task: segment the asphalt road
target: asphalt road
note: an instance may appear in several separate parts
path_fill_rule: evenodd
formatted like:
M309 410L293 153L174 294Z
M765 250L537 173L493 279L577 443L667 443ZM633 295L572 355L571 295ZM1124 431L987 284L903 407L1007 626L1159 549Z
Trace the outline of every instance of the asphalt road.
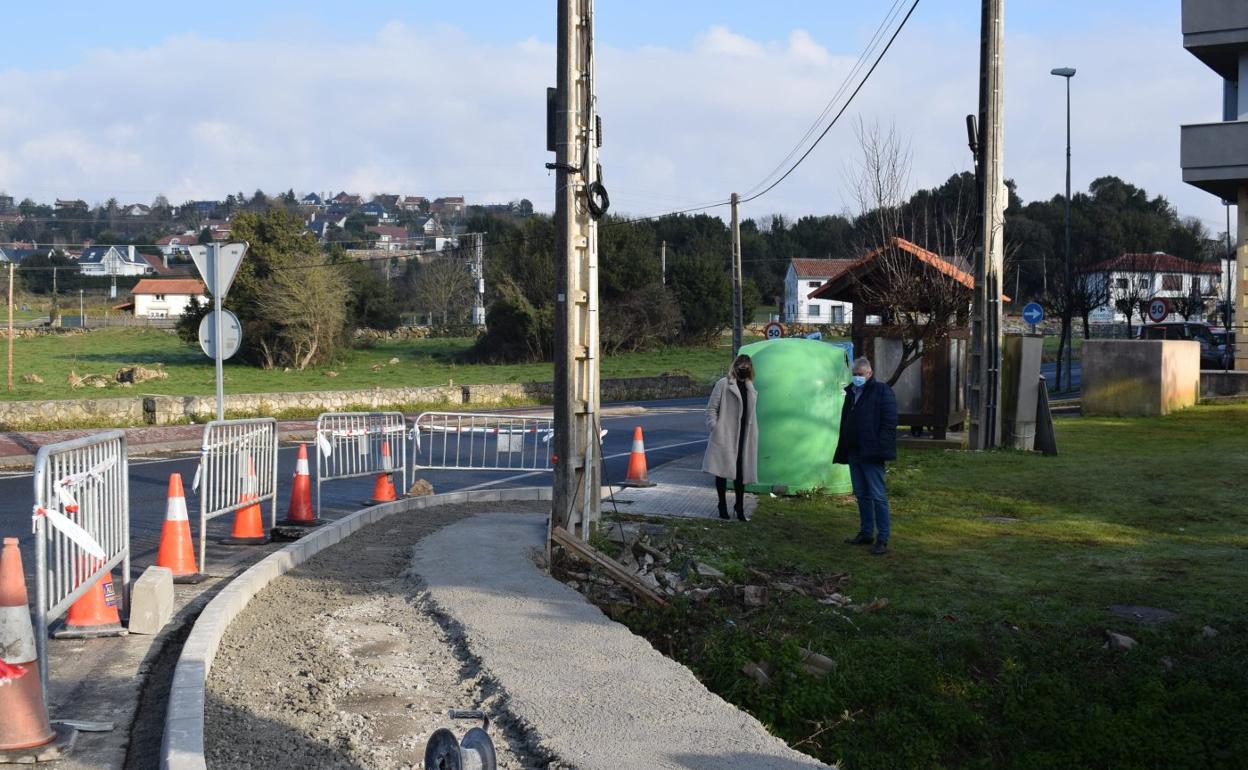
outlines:
M603 440L606 480L617 484L626 474L634 425L643 427L648 464L651 468L703 450L706 438L702 415L705 401L699 398L634 403L647 409L642 414L604 417L601 424L609 431ZM198 544L198 496L190 489L199 459L197 450L162 456L130 459L131 573L135 578L155 560L165 513L169 474L182 473L194 538ZM7 502L0 511L0 535L19 537L30 588L33 592L33 536L30 530L34 488L30 472L0 473L0 498ZM551 472L423 470L416 475L429 481L437 493L481 488L549 485ZM373 480L369 477L324 482L321 517L334 520L362 508L361 502L371 497ZM238 549L215 543L229 532L234 515L226 514L208 522L208 572L213 575L213 563L237 563L237 558L221 559L226 548L236 556ZM279 470L278 519L285 517L298 446L292 443L279 448ZM279 547L281 543L247 547L257 558ZM263 507L267 526L270 506Z
M1081 390L1081 362L1073 360L1071 370L1071 386L1067 391L1063 391L1060 395L1064 397L1078 397ZM1043 363L1041 366L1041 374L1046 378L1046 382L1050 384L1050 396L1059 395L1053 391L1052 384L1056 382L1056 363ZM1065 379L1065 373L1063 373L1063 379Z

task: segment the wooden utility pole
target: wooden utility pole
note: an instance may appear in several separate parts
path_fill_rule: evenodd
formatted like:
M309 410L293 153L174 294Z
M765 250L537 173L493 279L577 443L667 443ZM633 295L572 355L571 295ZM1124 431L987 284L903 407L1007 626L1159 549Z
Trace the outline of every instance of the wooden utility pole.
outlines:
M732 247L731 264L733 301L733 342L732 346L734 359L742 345L743 331L742 280L740 232L739 221L739 196L736 192L730 195L731 211L731 229Z
M7 353L7 389L12 392L13 386L13 357L14 335L14 264L10 261L9 266L8 299L8 330Z
M552 529L559 526L586 540L601 516L601 453L599 443L599 370L597 225L589 210L589 185L599 182L597 159L598 140L594 88L593 29L593 0L558 0L557 84L554 103L555 181L556 283L554 407L554 452L557 456L552 493Z
M970 371L968 380L969 446L973 449L986 449L1000 445L1000 433L1001 306L1005 191L1003 173L1003 10L1004 0L982 0L979 106L977 153L977 174L979 186L979 246L975 254L975 285L971 321Z
M664 286L666 283L666 241L664 240L661 244L661 281Z

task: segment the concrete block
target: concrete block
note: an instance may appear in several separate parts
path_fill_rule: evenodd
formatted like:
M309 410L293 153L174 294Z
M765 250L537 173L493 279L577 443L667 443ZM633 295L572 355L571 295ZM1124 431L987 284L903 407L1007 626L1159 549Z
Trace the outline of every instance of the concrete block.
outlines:
M1201 384L1201 397L1209 399L1223 397L1248 397L1248 371L1226 371L1206 370L1201 372L1200 378Z
M1157 416L1195 405L1200 389L1199 343L1194 341L1164 340L1105 340L1086 340L1082 358L1082 414L1086 416Z
M496 502L502 500L502 491L497 489L482 489L468 492L468 500L471 502Z
M131 603L128 629L130 633L154 635L159 632L172 617L174 610L174 593L172 571L168 568L150 565L134 583L131 589Z
M500 499L507 501L539 501L546 498L543 497L544 488L532 487L510 489L500 490L501 495Z

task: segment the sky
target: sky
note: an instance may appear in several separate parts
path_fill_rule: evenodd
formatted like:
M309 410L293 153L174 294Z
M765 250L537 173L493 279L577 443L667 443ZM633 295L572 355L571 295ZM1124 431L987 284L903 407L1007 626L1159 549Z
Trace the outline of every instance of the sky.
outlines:
M256 190L463 195L475 203L530 198L538 210L552 209L554 179L543 165L554 157L545 151L545 88L555 82L555 1L452 2L382 0L361 4L312 0L219 0L211 5L137 1L105 4L67 0L53 4L20 3L5 8L6 39L0 59L0 190L46 202L56 197L148 203L159 193L176 203ZM750 189L779 164L837 91L893 0L596 0L597 99L604 126L600 160L615 212L647 215L719 200ZM1072 83L1073 187L1083 189L1098 176L1114 174L1170 200L1183 215L1200 217L1216 232L1225 227L1218 199L1181 182L1178 126L1221 119L1221 80L1182 48L1178 2L1171 0L1013 0L1006 4L1006 173L1026 201L1060 195L1064 184L1065 84L1048 71L1062 65L1079 69ZM742 208L745 218L852 212L857 208L847 180L858 157L855 123L892 125L911 147L911 189L930 187L971 166L963 119L977 108L979 4L966 0L924 0L851 107L804 164L772 192Z

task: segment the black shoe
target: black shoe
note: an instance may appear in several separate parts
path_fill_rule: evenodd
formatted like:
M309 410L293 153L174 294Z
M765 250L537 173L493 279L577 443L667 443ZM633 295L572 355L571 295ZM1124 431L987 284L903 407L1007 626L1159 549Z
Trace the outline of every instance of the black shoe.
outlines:
M738 520L743 522L748 521L743 509L734 509L736 516Z
M871 545L875 542L872 537L861 532L860 532L853 537L845 540L845 544L854 545Z
M877 540L871 550L871 555L875 556L886 555L888 552L888 546L887 541L881 540Z
M730 518L726 505L719 506L718 512L719 518L723 520L730 520Z

